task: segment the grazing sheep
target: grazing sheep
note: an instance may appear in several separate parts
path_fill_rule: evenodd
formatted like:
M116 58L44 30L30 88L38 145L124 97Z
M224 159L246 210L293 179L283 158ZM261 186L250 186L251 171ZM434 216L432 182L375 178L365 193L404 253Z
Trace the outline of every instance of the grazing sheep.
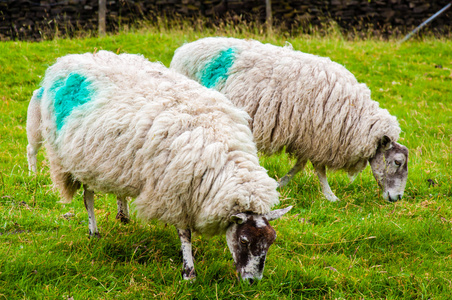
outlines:
M383 197L390 201L396 201L402 198L407 178L408 149L396 142L399 137L400 130L397 120L370 98L370 91L365 84L360 84L352 74L342 66L326 58L295 51L290 47L279 47L252 40L242 40L231 38L206 38L184 45L177 49L171 63L171 68L199 82L205 86L222 92L237 106L246 110L252 118L250 124L259 150L269 155L284 149L298 160L295 165L280 181L280 186L284 186L298 172L303 169L309 159L313 165L320 181L324 195L330 202L339 200L330 189L326 176L326 167L331 170L345 170L353 181L354 176L364 169L369 161L376 179L383 190Z
M97 234L93 209L94 191L116 194L121 199L134 197L138 216L146 220L157 219L176 227L182 244L184 280L195 277L191 245L191 231L212 235L226 233L226 238L237 268L243 279L261 279L267 250L276 238L276 233L267 221L279 218L292 207L273 211L269 209L279 202L276 183L259 164L257 152L248 123L248 115L231 104L224 96L156 63L152 63L138 55L123 54L117 55L104 50L94 54L68 55L61 58L46 71L41 90L35 93L30 105L41 108L41 133L47 150L52 179L66 201L70 201L82 183L84 188L84 199L90 219L90 234ZM38 136L39 132L28 135Z

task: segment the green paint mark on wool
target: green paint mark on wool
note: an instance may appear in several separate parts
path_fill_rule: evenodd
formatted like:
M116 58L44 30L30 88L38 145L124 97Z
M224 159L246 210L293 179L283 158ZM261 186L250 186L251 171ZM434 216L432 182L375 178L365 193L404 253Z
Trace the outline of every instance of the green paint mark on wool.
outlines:
M230 68L234 62L235 58L235 51L233 48L229 48L229 49L221 51L219 55L206 64L205 68L201 71L198 77L202 85L208 88L212 88L216 86L220 81L225 81L229 75L228 72Z
M40 88L39 88L37 93L36 96L37 100L41 100L44 92L44 88L42 87Z
M92 90L90 87L91 83L83 76L72 72L68 77L55 81L50 90L54 95L54 105L56 120L57 130L61 129L66 119L76 107L80 106L90 101L92 97Z

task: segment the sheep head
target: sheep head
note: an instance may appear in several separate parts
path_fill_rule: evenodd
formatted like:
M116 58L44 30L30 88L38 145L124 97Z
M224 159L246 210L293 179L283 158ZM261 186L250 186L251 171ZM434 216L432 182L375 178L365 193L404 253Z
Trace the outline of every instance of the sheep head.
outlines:
M292 206L286 208L272 211L264 215L260 215L249 213L239 213L231 216L231 225L227 228L226 237L228 245L233 257L237 271L241 276L243 280L248 280L251 284L256 279L261 280L264 268L266 256L269 248L276 239L276 232L268 222L279 218L290 210Z
M383 198L391 202L395 202L401 199L403 195L407 180L408 172L408 148L395 142L393 142L385 135L381 140L377 149L376 155L369 160L374 177L383 191Z

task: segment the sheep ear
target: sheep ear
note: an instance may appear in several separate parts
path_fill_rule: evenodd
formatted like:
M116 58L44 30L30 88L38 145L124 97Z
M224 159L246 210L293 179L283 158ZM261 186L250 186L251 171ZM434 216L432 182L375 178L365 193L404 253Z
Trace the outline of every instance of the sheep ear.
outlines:
M264 217L269 221L275 220L279 218L289 211L290 210L291 210L293 206L290 206L283 209L280 209L271 211L263 216Z
M239 213L234 215L233 214L230 218L230 221L237 224L241 224L247 221L247 215L244 213Z
M385 151L391 148L392 144L391 139L386 135L382 137L379 144L379 149L382 149L380 150Z

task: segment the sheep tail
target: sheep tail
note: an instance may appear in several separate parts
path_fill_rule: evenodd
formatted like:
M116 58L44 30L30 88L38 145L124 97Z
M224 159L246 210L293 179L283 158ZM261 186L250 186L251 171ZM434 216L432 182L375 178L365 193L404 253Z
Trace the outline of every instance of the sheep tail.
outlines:
M69 203L73 200L74 195L81 186L80 182L73 178L72 173L64 172L61 167L60 164L56 163L52 160L50 160L50 168L52 180L55 186L60 192L62 199L59 203Z

